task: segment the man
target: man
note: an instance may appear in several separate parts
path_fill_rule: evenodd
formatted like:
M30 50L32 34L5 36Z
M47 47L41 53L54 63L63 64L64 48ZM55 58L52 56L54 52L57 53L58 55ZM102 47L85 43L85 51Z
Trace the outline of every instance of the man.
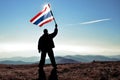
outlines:
M55 24L55 28L53 33L49 34L47 29L44 29L43 33L44 31L44 33L40 38L38 44L38 48L39 54L41 51L41 59L39 65L40 68L44 68L43 67L45 63L46 52L47 54L48 52L48 55L51 61L53 67L56 68L57 68L57 67L54 56L53 49L51 49L55 47L53 39L57 34L58 33L57 24Z

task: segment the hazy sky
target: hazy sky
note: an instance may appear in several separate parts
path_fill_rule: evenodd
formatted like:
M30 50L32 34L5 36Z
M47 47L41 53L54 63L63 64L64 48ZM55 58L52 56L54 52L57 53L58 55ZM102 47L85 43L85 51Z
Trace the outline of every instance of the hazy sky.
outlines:
M54 28L54 22L49 23L43 26L44 27L39 27L29 22L30 19L43 9L43 7L46 3L50 3L59 28L59 33L54 40L55 42L56 48L54 49L55 51L55 55L73 55L77 54L84 55L120 55L120 0L0 0L0 57L2 58L6 57L21 56L26 56L24 57L31 56L39 56L37 49L37 45L39 37L43 34L43 29L47 28L49 31L49 33L53 32Z

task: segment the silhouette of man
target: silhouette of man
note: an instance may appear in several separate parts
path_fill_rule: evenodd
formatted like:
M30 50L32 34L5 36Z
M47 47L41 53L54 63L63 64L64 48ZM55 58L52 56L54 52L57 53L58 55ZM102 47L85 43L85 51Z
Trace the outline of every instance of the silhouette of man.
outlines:
M58 33L57 24L55 24L55 28L53 33L49 34L47 29L44 29L43 33L44 31L44 33L40 38L38 44L38 48L39 54L41 51L41 59L39 65L40 68L44 68L43 67L45 63L46 52L47 54L48 52L48 55L51 61L53 67L56 68L57 68L56 61L55 63L54 53L52 48L54 48L55 47L53 39L57 34Z

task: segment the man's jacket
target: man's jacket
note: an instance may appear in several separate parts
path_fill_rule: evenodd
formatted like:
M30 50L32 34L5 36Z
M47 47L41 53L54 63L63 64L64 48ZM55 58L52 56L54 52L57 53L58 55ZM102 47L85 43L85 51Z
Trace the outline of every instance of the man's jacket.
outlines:
M54 32L50 34L43 34L40 38L38 42L38 50L42 51L40 50L46 50L51 49L55 47L53 39L57 34L58 33L58 29L56 27L54 31Z

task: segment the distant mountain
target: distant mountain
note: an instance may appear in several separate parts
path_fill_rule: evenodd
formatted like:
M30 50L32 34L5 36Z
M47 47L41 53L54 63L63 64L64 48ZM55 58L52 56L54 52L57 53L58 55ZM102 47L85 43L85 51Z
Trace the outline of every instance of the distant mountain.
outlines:
M93 55L68 55L63 57L57 56L55 58L57 64L67 63L71 63L86 62L92 62L93 60L98 61L120 61L120 56L107 56ZM25 64L38 63L40 58L38 57L14 57L10 58L4 58L0 59L0 64ZM51 63L49 59L46 59L46 64L47 64Z
M17 57L5 58L1 58L0 61L7 61L5 60L12 61L16 61L29 62L35 62L39 61L39 57L34 56L32 57Z
M70 59L75 60L81 62L92 62L93 60L100 61L119 61L120 59L116 58L109 57L105 56L95 55L84 55L86 56L82 55L75 55L71 56L66 56L64 57Z
M0 64L17 64L15 65L22 64L32 64L32 62L28 62L18 61L14 61L6 60L4 61L0 61Z
M107 57L119 59L120 61L120 55L112 55L114 56L109 56Z
M55 57L56 62L57 64L68 63L77 63L80 62L72 59L70 59L63 57ZM47 64L51 63L49 58L48 60L47 58L46 63Z

